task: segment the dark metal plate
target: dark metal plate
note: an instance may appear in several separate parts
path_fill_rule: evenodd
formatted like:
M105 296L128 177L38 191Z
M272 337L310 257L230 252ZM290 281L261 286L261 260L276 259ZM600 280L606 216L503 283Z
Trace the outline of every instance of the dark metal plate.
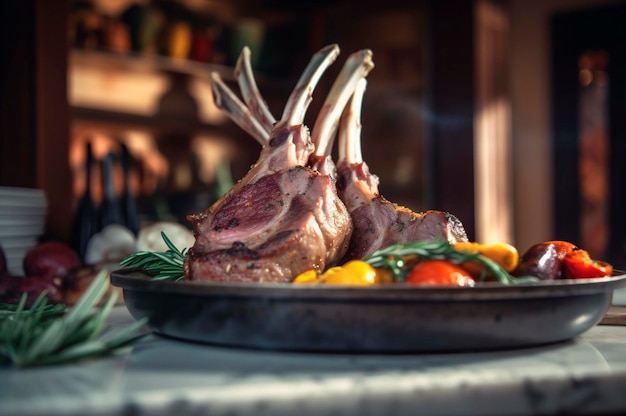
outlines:
M613 290L626 285L626 274L622 272L609 278L562 280L512 286L504 286L497 283L484 283L472 288L454 287L424 287L397 285L365 287L316 286L281 284L257 284L153 281L145 274L123 269L111 273L112 284L123 289L125 304L136 320L148 316L148 326L158 334L189 341L219 345L278 350L345 352L425 352L472 351L527 347L569 340L599 323L610 306Z

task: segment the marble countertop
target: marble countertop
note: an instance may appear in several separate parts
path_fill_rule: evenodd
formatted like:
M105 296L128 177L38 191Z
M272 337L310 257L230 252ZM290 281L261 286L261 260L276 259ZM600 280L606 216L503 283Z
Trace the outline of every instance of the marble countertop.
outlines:
M477 353L376 355L289 353L215 347L171 340L151 335L136 344L130 352L119 356L54 367L22 369L0 368L0 415L180 415L299 415L466 415L623 414L626 408L626 327L598 325L572 341L543 347ZM124 327L133 320L123 306L113 310L110 322L113 327Z

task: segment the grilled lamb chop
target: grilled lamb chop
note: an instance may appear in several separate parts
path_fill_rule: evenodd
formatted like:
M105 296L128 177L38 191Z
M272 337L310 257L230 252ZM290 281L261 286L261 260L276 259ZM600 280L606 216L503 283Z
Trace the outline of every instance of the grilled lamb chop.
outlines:
M337 186L340 197L348 209L352 218L354 229L346 256L342 261L363 258L377 250L393 244L441 238L451 242L468 240L466 233L460 220L450 213L435 210L431 210L421 213L416 213L405 207L400 206L385 199L379 192L379 178L370 172L367 164L363 161L361 149L361 123L360 116L363 97L367 82L363 78L359 83L349 105L342 116L339 132L339 156L337 164Z
M313 90L324 71L335 59L339 51L337 45L331 45L316 53L299 80L285 107L281 120L274 124L270 117L264 122L260 117L259 106L242 104L217 76L213 77L215 103L264 145L258 161L245 176L222 198L202 213L188 217L192 222L196 239L184 267L186 278L190 280L257 282L288 282L301 272L312 269L321 271L340 260L345 253L352 230L350 216L337 194L334 180L307 166L308 159L314 149L307 128L302 124ZM242 93L247 102L260 98L251 78L244 74L239 83L249 90ZM351 96L357 82L346 86ZM264 139L271 124L269 140Z

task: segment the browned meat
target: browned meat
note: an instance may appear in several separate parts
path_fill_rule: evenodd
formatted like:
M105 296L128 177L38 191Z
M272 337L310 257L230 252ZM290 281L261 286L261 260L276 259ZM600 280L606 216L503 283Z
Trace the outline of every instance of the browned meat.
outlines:
M323 270L327 264L334 262L345 252L347 245L344 236L350 236L351 224L345 208L337 196L335 188L329 177L304 167L295 167L285 171L265 176L229 195L205 213L192 218L196 242L190 250L186 267L186 277L191 280L236 281L267 281L274 282L289 281L298 274L309 269Z
M393 244L441 238L452 242L459 241L467 241L467 236L460 220L450 213L434 210L418 213L389 201L379 194L379 178L371 173L362 158L360 134L361 125L360 116L362 99L366 86L364 78L359 84L351 100L342 117L339 135L339 159L337 163L337 186L340 197L348 209L353 221L353 233L344 261L363 258L377 250Z
M264 145L258 161L243 179L227 194L204 212L188 217L193 224L196 241L189 253L185 268L186 278L192 280L257 282L288 282L301 272L311 269L322 271L342 258L345 253L352 230L351 220L346 208L338 197L334 179L306 165L314 148L307 129L302 123L314 88L323 72L335 60L339 47L332 45L323 49L314 56L302 75L286 105L281 120L274 124L271 115L263 109L263 102L245 65L238 66L240 87L248 106L240 102L215 75L213 80L215 101L223 110ZM356 80L339 89L346 89L348 99L356 85Z

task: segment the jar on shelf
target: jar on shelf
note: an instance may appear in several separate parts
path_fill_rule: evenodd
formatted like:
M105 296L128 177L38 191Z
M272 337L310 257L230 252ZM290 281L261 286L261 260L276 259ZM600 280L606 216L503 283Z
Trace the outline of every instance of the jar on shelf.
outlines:
M175 21L170 24L168 29L166 45L166 50L167 56L177 59L187 59L191 50L192 38L192 31L191 26L188 22L182 21Z

